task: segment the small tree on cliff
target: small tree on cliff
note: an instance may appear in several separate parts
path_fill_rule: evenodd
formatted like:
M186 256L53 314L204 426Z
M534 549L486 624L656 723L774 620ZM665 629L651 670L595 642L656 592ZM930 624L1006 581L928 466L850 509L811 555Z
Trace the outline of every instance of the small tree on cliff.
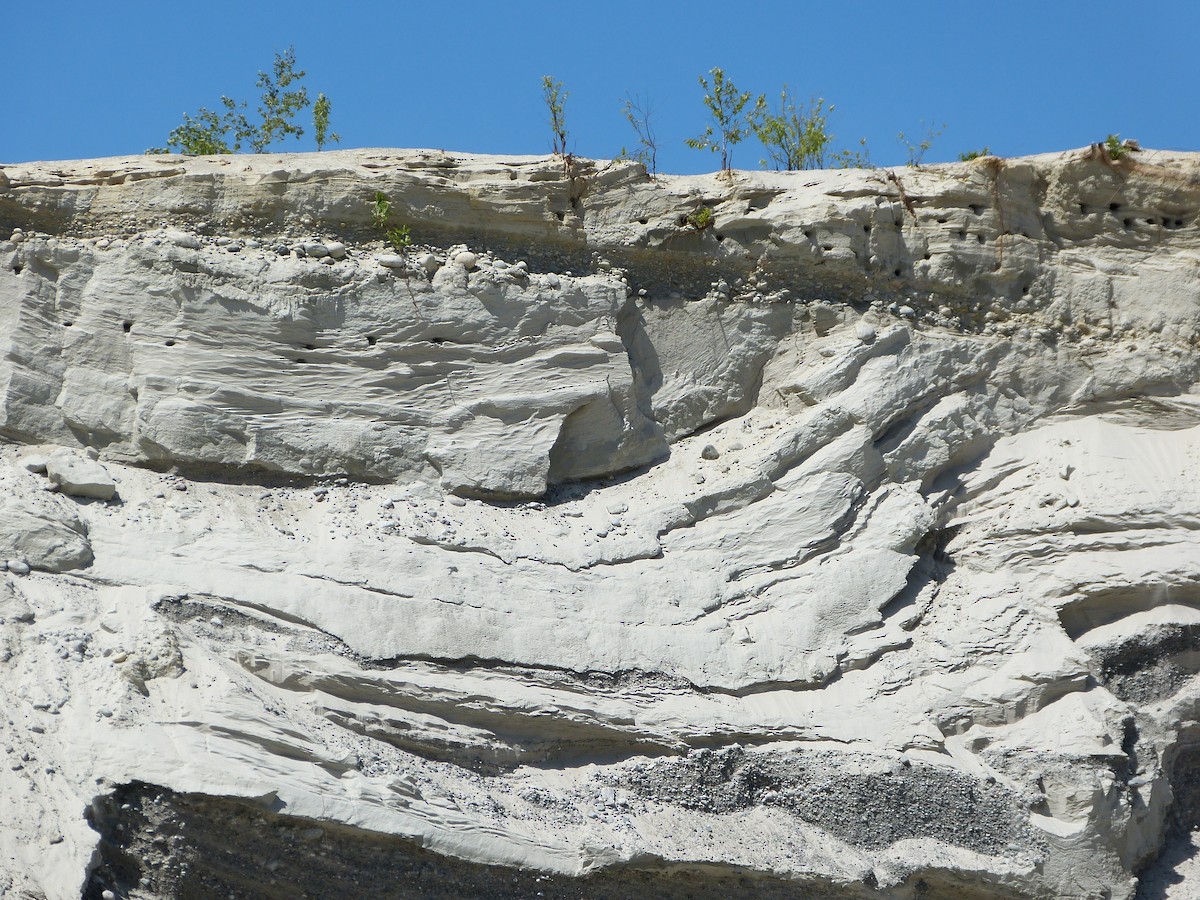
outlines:
M709 111L712 122L699 137L686 140L686 144L691 148L721 153L721 174L732 175L731 162L732 148L745 138L750 129L745 108L752 98L750 93L739 92L731 81L726 78L722 69L717 67L711 70L712 85L702 75L698 80L705 92L704 102ZM756 107L765 103L764 97L759 96Z

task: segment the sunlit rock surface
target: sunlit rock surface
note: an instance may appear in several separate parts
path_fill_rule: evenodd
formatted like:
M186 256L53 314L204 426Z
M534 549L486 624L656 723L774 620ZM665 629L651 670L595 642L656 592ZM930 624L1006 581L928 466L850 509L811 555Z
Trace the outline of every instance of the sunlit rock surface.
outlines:
M496 897L1134 897L1177 897L1192 884L1200 777L1200 156L1145 151L1114 161L1096 149L913 169L649 178L639 165L379 150L257 157L144 157L0 166L0 594L0 893L21 897L299 896ZM398 255L370 227L371 199L382 190L416 242ZM686 219L706 206L714 225L698 232Z

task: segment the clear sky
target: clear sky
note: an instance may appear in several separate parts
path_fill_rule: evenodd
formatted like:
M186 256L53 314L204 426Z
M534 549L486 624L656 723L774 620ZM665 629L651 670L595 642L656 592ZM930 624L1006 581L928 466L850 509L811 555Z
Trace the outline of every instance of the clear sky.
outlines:
M222 94L254 102L256 74L292 44L311 95L323 90L333 102L332 124L346 147L440 148L450 151L541 155L551 148L540 77L548 73L565 83L570 150L601 159L634 142L619 103L626 91L648 97L659 142L659 171L686 173L716 170L718 157L683 146L707 121L697 77L719 65L740 89L775 96L785 82L801 97L820 96L837 106L828 123L840 146L852 146L866 136L874 163L888 165L906 161L896 132L922 135L926 124L946 125L925 159L932 163L983 146L1007 156L1080 147L1116 131L1148 148L1200 149L1200 67L1195 63L1200 5L1191 1L1040 0L900 2L652 2L341 2L80 2L72 0L26 4L13 0L4 15L5 113L0 129L0 162L132 154L163 143L184 112L217 105ZM735 148L734 167L757 168L762 151L753 139ZM303 139L278 146L279 150L312 150L311 127Z

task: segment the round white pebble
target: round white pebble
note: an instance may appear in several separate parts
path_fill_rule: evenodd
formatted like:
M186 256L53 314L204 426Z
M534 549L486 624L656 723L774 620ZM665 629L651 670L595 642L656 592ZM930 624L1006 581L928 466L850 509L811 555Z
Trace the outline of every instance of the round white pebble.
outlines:
M454 263L469 271L474 268L477 262L477 258L476 254L470 251L462 251L454 256Z

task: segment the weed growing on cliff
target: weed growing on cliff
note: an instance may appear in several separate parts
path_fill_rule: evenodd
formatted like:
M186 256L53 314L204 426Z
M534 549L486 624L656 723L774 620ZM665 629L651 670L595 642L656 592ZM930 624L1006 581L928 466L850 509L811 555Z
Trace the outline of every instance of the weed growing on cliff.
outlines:
M642 163L651 175L656 174L657 143L650 121L651 110L648 101L644 102L636 95L632 97L627 93L622 104L622 112L638 138L638 148L631 154L623 147L618 159L629 159Z
M322 150L325 143L329 141L336 143L340 142L340 135L329 131L331 103L324 93L319 93L317 99L313 104L314 137L318 152Z
M876 167L871 160L866 138L862 137L857 149L843 149L834 154L831 160L833 168L847 169L851 168L872 169Z
M711 227L714 223L714 216L711 208L706 206L702 206L686 217L686 221L687 225L697 232L701 232Z
M552 133L552 152L559 156L566 156L567 132L565 125L565 102L570 93L563 90L562 82L554 79L549 75L545 75L542 80L544 101L547 107Z
M923 120L921 124L925 132L925 136L915 143L903 130L897 134L897 141L907 150L907 166L916 168L922 164L925 154L932 146L935 141L945 130L945 123L940 126L928 125Z
M282 54L276 53L271 72L259 72L256 84L261 93L257 110L260 121L253 125L244 113L248 104L223 96L219 100L225 112L218 112L202 107L193 118L185 113L183 124L171 131L165 148L151 148L147 153L166 153L174 148L187 155L231 154L246 146L256 153L264 153L273 143L288 137L300 138L305 130L294 121L298 113L311 105L306 88L298 83L307 75L303 70L296 70L294 47ZM322 93L318 99L320 110L314 109L314 125L317 131L319 149L327 139L340 140L338 136L328 134L330 103Z
M990 148L986 146L979 150L972 150L958 153L958 159L963 162L970 161L991 155Z
M694 149L719 152L721 156L721 173L727 177L732 175L731 160L732 148L743 140L750 128L745 108L752 98L751 93L738 91L733 83L726 78L722 69L717 66L710 71L712 79L711 86L703 76L699 76L699 82L705 92L704 102L709 111L712 122L699 137L686 140L686 145ZM757 101L760 105L766 101L761 95Z
M1104 147L1110 159L1114 161L1119 160L1125 156L1127 151L1120 139L1119 134L1109 134L1104 143Z
M826 108L824 98L813 98L806 107L798 103L785 85L780 96L780 105L776 111L769 111L762 97L751 113L749 125L767 150L768 159L761 161L764 167L769 165L776 170L820 169L824 167L826 149L834 137L826 129L827 114L835 109L832 104Z
M412 245L409 227L405 224L390 225L391 207L388 197L382 192L377 191L374 196L372 207L372 220L374 225L395 252L400 253Z

